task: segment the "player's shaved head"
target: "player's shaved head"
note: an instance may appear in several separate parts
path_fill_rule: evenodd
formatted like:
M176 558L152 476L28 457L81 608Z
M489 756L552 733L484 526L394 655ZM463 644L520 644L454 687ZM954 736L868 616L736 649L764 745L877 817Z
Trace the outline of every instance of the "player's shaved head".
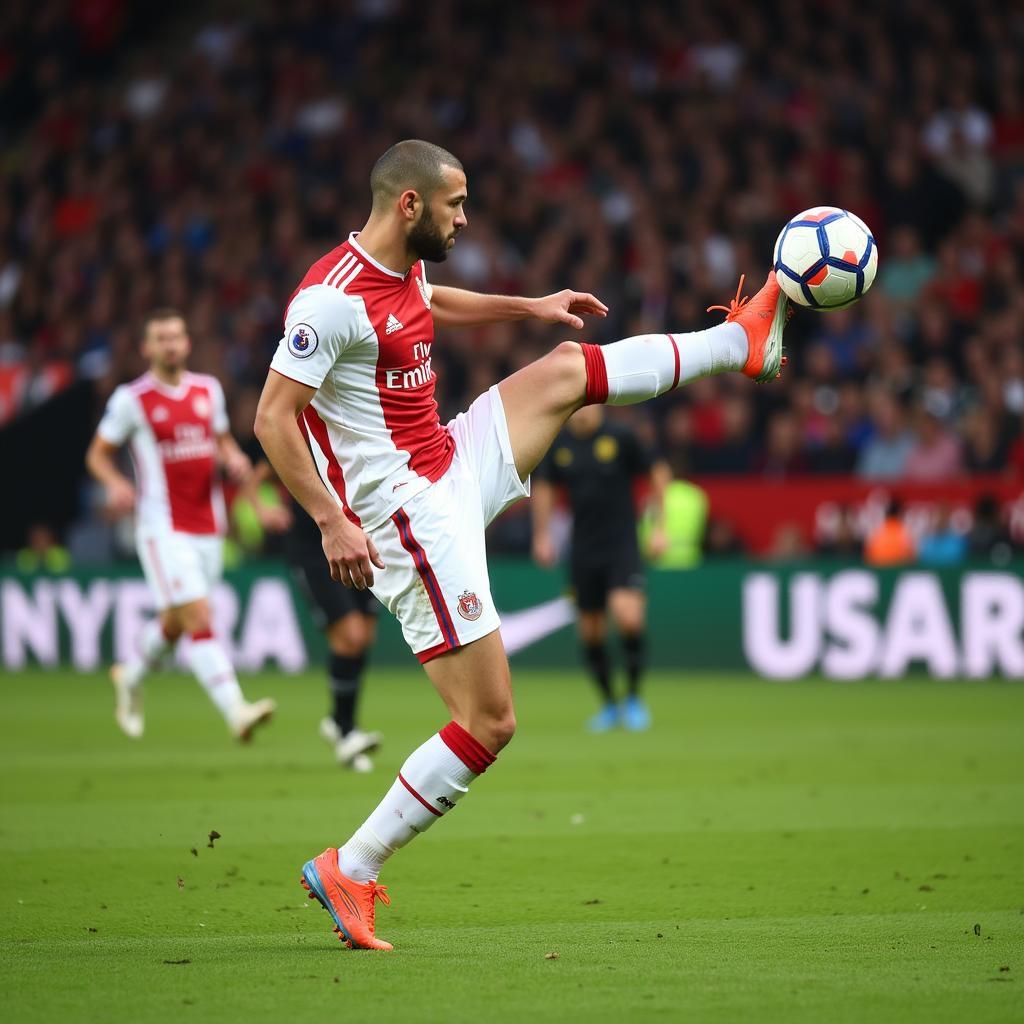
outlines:
M377 160L371 173L370 182L374 209L380 210L407 190L415 190L425 201L440 187L445 184L444 173L447 168L463 171L462 163L447 150L425 141L412 139L401 141L390 148Z

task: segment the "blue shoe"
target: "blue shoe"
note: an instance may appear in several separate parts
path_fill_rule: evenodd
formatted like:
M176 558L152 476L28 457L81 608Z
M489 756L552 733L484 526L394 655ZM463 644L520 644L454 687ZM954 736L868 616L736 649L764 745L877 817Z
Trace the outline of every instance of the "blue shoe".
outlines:
M638 697L632 696L625 699L620 706L620 714L623 725L628 731L645 731L651 727L651 715L644 702Z
M608 703L587 722L587 730L594 733L601 733L609 731L618 726L620 722L620 714L619 707L613 703Z

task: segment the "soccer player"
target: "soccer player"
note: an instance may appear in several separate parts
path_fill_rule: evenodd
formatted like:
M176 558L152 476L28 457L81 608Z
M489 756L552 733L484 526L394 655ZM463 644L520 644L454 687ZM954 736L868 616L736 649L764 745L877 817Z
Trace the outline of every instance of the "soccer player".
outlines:
M221 575L225 511L217 473L219 463L233 479L243 480L252 468L230 433L223 392L217 379L185 370L191 344L183 315L170 308L150 312L143 325L142 351L150 366L146 374L114 390L86 455L87 470L106 488L108 508L115 517L136 511L136 548L159 614L144 627L138 639L136 657L124 664L115 664L110 672L116 693L115 718L122 731L131 738L141 737L144 730L142 682L147 672L156 667L184 635L189 636L188 665L239 741L248 741L256 727L270 719L276 707L272 699L246 702L229 658L211 631L209 594ZM118 468L114 457L129 442L139 490Z
M274 472L267 462L259 460L251 479L248 496L265 528L284 533L284 549L293 577L304 596L314 621L324 634L328 645L328 676L332 711L320 721L319 734L332 748L339 764L359 773L372 772L373 762L369 755L380 746L382 738L380 732L366 732L356 726L357 706L368 655L374 642L379 604L370 591L348 588L332 578L324 554L320 531L302 507L268 506L259 498L258 485Z
M635 336L603 347L567 341L491 388L446 426L439 423L431 358L435 326L462 327L531 318L581 329L583 315L605 316L606 307L592 295L567 290L536 299L487 295L427 284L425 262L442 262L466 223L467 180L455 156L424 141L398 142L380 157L371 172L372 209L364 227L311 265L286 307L285 328L261 396L254 427L278 476L317 523L333 578L361 590L369 587L401 624L405 639L449 710L451 720L409 756L381 803L340 849L329 848L303 866L302 882L331 914L340 938L351 946L386 950L393 947L375 935L374 901L391 902L377 878L385 860L453 809L513 736L515 725L510 676L488 579L483 530L503 509L529 493L529 477L571 414L585 404L626 404L646 401L708 374L737 370L762 381L779 374L788 308L772 273L754 298L731 301L725 323L697 333Z
M637 520L632 488L637 476L649 476L655 517L652 545L657 553L665 547L661 523L663 494L672 473L665 463L655 461L634 432L625 425L607 420L602 405L589 405L575 412L534 474L532 494L533 552L538 563L549 567L557 561L551 530L556 485L566 488L573 524L570 557L570 577L579 614L579 632L587 663L603 704L587 725L592 732L605 732L621 724L632 732L648 729L651 715L639 692L644 665L645 600L644 577L637 535ZM621 637L627 678L627 695L620 705L615 699L607 650L607 617L609 612Z

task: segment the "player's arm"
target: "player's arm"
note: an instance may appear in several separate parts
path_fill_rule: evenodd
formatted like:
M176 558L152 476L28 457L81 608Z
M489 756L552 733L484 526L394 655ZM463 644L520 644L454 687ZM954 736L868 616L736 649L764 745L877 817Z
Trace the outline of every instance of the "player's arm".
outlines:
M262 527L274 533L280 533L290 528L293 518L288 503L269 502L265 500L263 484L268 482L276 485L277 477L270 463L265 459L259 459L241 485L238 492L240 498L250 503Z
M132 395L129 389L122 385L116 388L109 399L86 455L85 464L90 474L105 487L108 508L112 516L117 518L131 512L137 498L132 481L121 472L116 462L116 456L120 448L129 440L140 425L140 413L137 401Z
M97 433L93 438L86 454L85 464L88 471L105 488L107 505L112 515L117 518L131 512L136 499L134 484L119 470L115 460L120 446L107 441Z
M549 567L555 564L557 557L551 531L556 494L556 487L547 480L534 478L531 487L532 551L534 560L542 566Z
M602 317L607 316L607 306L591 294L578 292L568 289L538 298L531 298L484 294L446 286L433 286L431 294L431 309L436 324L445 327L469 327L534 318L549 323L563 323L578 330L584 327L583 315Z
M658 459L651 467L649 476L650 482L650 506L652 528L649 544L649 553L652 558L657 558L664 554L668 547L668 540L665 527L665 495L667 487L672 480L672 472L667 462Z
M322 534L324 552L329 564L332 578L348 586L365 589L373 583L373 566L383 569L384 565L373 543L360 528L351 522L321 481L306 443L296 420L315 395L316 389L271 370L260 398L255 421L255 432L271 465L281 481L317 524Z
M219 463L223 466L225 471L231 479L238 483L246 481L251 475L253 471L251 460L242 450L230 432L220 432L216 437Z

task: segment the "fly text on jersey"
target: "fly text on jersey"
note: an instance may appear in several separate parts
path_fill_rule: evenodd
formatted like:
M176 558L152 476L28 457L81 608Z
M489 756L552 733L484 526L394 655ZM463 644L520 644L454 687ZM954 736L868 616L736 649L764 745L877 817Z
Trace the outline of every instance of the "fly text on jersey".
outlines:
M412 350L413 359L420 361L410 370L392 369L386 370L384 384L388 389L408 389L419 388L431 381L433 377L430 354L433 343L423 342L414 344Z
M193 424L176 424L175 429L175 438L162 440L158 444L162 459L166 462L176 462L214 457L216 453L216 445L214 439L208 435L204 427Z

